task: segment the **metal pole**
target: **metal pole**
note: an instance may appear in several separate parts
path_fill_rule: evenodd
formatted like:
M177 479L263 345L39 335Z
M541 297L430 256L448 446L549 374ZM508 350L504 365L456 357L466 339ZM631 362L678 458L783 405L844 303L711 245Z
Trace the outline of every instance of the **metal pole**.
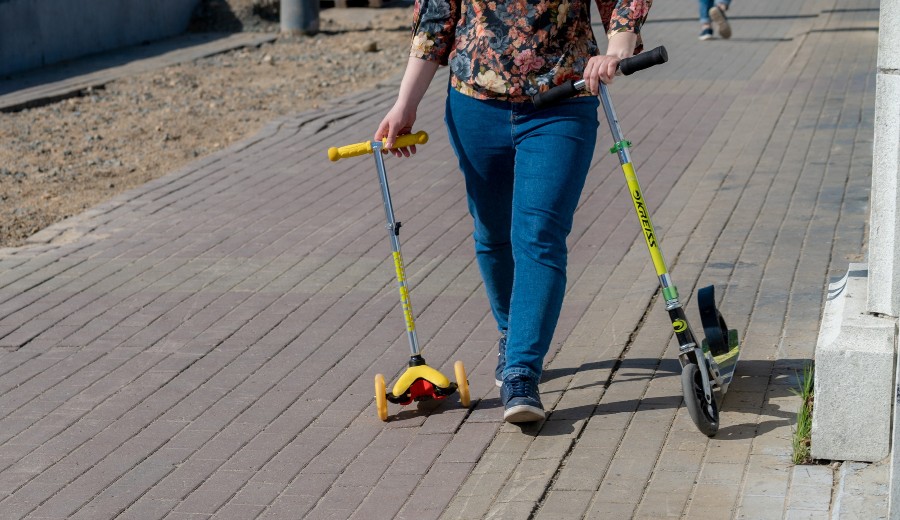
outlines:
M411 357L419 357L421 352L416 333L412 307L409 296L409 291L402 259L399 237L400 224L395 219L387 176L382 154L383 143L378 141L372 141L372 148L377 168L382 195L385 214L387 221L386 225L390 238L401 299L401 303L407 330L407 335L410 347Z
M310 35L316 34L319 30L319 0L280 0L280 29L282 33L293 35L301 34Z

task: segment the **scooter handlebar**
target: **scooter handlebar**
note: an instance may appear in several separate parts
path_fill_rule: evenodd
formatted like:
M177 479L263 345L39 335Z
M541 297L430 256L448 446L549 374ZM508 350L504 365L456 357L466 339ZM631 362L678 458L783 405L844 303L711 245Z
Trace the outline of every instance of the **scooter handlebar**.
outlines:
M659 46L649 51L641 53L635 56L621 60L619 64L619 69L623 75L627 76L656 65L666 63L668 60L667 52L664 46Z
M634 73L668 61L667 51L663 45L648 51L619 61L618 70L624 75L630 75ZM575 95L586 87L584 80L575 81L570 80L545 92L540 93L532 97L532 101L535 107L539 109L552 105Z
M538 94L532 97L532 101L536 109L540 109L546 107L551 106L576 95L580 91L584 89L584 81L579 81L580 85L576 85L576 81L569 80L544 92Z
M328 156L331 161L373 153L372 140L360 143L337 147L332 147L328 149ZM420 144L425 144L428 140L428 135L425 131L420 131L412 134L405 134L397 137L394 144L393 148L402 148ZM386 147L386 139L382 139L382 144Z

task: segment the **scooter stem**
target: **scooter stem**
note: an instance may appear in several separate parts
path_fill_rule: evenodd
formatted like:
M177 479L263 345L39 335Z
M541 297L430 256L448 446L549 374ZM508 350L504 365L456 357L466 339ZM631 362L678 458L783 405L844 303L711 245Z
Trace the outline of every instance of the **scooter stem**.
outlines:
M663 293L664 299L668 302L678 299L677 289L671 279L661 250L656 235L630 156L629 148L631 143L623 138L616 114L611 102L607 85L600 83L600 98L615 144L610 151L616 153L623 170L643 232Z
M420 349L416 333L412 307L400 248L399 233L401 223L396 221L394 214L386 171L382 154L383 143L375 141L371 145L378 173L386 219L386 228L390 237L394 264L397 277L402 308L404 315L411 354L412 357L420 356Z

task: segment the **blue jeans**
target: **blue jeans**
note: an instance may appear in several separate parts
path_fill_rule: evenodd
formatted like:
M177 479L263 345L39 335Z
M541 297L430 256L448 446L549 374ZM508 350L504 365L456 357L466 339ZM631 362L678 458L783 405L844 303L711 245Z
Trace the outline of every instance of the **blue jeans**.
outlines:
M567 249L566 240L592 158L597 135L599 100L595 97L573 98L553 107L537 111L532 104L476 99L450 89L447 100L446 119L450 140L465 178L469 210L474 220L475 253L493 315L501 332L507 332L505 376L521 374L538 380L558 321L566 286Z
M721 5L730 6L730 0L698 0L699 8L699 19L701 24L710 24L709 9L716 5L723 4Z

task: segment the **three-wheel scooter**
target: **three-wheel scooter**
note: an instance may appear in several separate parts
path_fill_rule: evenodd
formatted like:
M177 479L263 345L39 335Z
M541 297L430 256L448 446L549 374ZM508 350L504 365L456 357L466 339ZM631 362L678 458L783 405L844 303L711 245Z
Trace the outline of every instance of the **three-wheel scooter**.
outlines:
M407 368L394 384L391 391L387 393L384 375L379 373L375 377L375 400L378 417L383 421L389 420L387 401L406 406L414 401L421 403L445 399L458 391L461 404L467 408L470 404L470 395L464 364L456 360L454 367L456 382L452 382L439 371L427 365L422 355L417 336L414 318L400 245L399 236L401 225L395 218L382 151L387 144L383 141L368 141L351 145L329 148L328 154L331 161L373 153L380 185L386 220L386 228L390 238L394 267L398 283L401 307L404 317L411 354ZM424 131L398 137L393 148L401 148L425 144L429 138Z
M714 392L716 386L723 396L733 377L740 353L737 329L729 329L716 305L713 285L699 289L697 301L705 338L699 343L690 326L665 262L629 153L631 143L624 139L606 85L601 82L599 97L615 144L609 151L618 157L649 252L659 280L660 287L679 347L679 360L682 367L681 379L684 401L691 418L700 431L708 436L713 436L719 428L719 410ZM619 72L625 76L665 62L669 59L666 50L661 46L654 49L620 61ZM578 94L586 88L586 81L580 80L567 82L533 97L535 108L548 106Z

